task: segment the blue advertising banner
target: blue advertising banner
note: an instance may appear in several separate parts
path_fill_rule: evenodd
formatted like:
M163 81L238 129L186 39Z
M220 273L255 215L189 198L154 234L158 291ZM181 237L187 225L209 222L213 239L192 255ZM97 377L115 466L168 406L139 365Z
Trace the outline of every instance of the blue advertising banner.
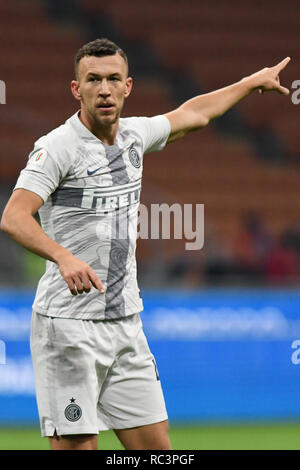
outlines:
M246 290L212 289L194 292L163 291L143 292L144 310L141 315L150 347L155 356L164 392L170 420L191 422L212 421L300 419L300 293L296 290ZM0 424L39 424L35 397L34 380L29 345L31 309L34 294L30 292L12 291L0 291Z

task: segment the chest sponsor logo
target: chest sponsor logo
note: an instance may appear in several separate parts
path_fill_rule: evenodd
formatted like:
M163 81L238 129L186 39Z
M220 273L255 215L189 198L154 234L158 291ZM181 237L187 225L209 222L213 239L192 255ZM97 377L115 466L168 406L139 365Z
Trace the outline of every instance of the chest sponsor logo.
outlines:
M96 191L84 190L83 194L82 203L82 207L105 211L112 210L128 206L132 204L138 203L140 199L141 188L137 188L122 194L114 195L104 195Z

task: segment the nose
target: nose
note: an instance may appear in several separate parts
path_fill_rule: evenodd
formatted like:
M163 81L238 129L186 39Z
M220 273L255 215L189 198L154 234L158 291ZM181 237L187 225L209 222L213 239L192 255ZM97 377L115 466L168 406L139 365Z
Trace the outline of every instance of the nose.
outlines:
M101 82L100 88L99 91L99 95L102 97L106 97L110 96L111 93L109 88L108 81L105 79L104 78Z

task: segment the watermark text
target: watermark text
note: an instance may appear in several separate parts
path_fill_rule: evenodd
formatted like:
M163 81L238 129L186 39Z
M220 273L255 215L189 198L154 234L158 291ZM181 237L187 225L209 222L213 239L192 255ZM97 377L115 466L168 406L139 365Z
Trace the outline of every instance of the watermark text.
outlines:
M108 217L108 213L114 214L114 207L107 207L106 202L104 207L95 210L107 217L97 225L96 230L97 234L100 239L108 239L127 240L132 238L157 240L161 239L166 240L174 239L181 240L185 240L185 250L202 250L204 243L204 204L185 204L173 203L171 206L165 203L157 204L152 204L148 207L140 203L137 214L137 227L128 222L128 207L121 207L115 212L115 217Z
M6 349L4 341L0 340L0 365L6 364Z
M294 80L292 83L291 87L296 90L291 94L291 99L293 104L297 105L300 104L300 80Z
M300 340L294 340L292 344L291 343L291 348L294 349L296 350L292 353L291 360L294 365L296 365L300 364Z
M4 81L0 80L0 104L6 104L6 85Z
M179 240L184 239L189 241L185 243L185 250L199 250L203 248L204 242L204 204L184 204L174 203L171 206L165 203L160 204L151 204L150 209L150 214L148 209L145 205L140 204L139 209L137 238L154 240L163 239L171 240L171 229L173 226L173 238ZM149 215L150 217L150 229L149 226Z

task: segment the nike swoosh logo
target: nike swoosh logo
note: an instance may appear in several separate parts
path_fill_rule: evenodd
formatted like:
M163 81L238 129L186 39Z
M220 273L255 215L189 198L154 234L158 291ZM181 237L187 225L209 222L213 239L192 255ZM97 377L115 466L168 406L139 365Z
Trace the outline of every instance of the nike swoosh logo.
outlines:
M97 172L100 168L101 170L101 167L98 168L92 171L87 170L87 174L90 176Z

